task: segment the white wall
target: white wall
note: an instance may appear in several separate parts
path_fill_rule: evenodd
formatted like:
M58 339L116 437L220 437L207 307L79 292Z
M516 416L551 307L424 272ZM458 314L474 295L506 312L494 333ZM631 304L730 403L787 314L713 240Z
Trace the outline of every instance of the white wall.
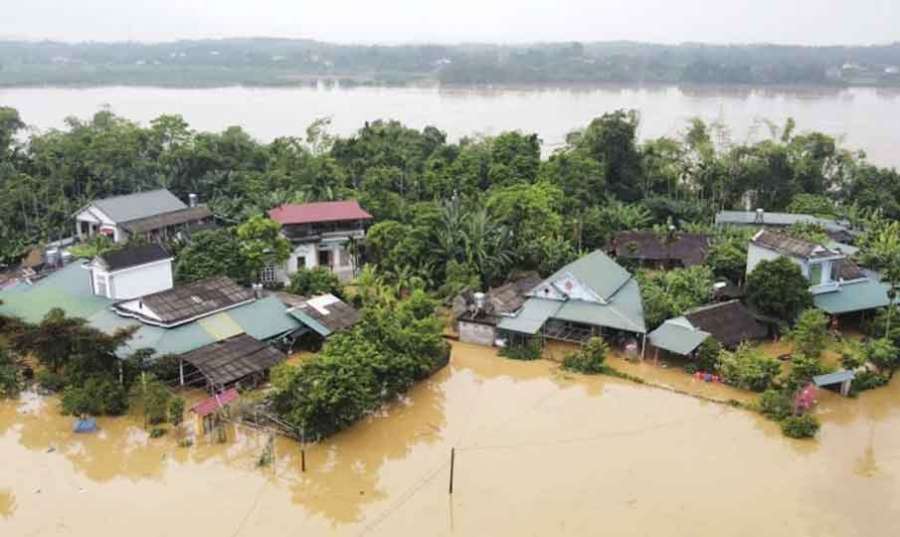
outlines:
M493 346L496 336L495 328L492 326L469 322L459 321L458 324L459 337L461 342L477 344L487 346Z
M107 292L106 297L115 300L127 300L170 289L173 287L172 260L171 259L112 272L104 271L101 267L95 266L92 272L95 292L98 288L98 280L107 277Z
M748 247L747 268L747 274L750 274L761 261L771 261L781 257L785 257L801 268L802 275L808 279L809 275L808 267L806 263L799 259L782 255L766 248L761 247L751 242Z

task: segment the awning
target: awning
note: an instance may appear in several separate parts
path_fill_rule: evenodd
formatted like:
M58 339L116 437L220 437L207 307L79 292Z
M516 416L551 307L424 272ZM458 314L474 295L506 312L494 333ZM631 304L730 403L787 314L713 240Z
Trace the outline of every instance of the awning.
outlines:
M655 330L648 335L648 339L653 346L680 355L688 355L703 343L711 334L691 327L689 321L683 317L668 320Z
M890 286L870 279L854 283L846 283L841 286L838 291L818 294L813 297L815 306L830 314L843 314L886 307L891 303L887 295Z
M525 302L519 313L512 317L504 317L498 325L498 329L511 331L531 335L536 334L549 318L553 317L556 312L562 307L563 302L537 298L531 298Z
M855 377L855 372L848 370L841 370L839 371L816 376L814 376L812 380L817 387L822 387L830 385L839 384L849 381L852 381Z

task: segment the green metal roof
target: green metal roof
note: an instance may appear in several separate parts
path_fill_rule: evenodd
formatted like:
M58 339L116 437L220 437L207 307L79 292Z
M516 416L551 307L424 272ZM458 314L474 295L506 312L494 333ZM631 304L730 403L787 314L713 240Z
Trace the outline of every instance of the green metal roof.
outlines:
M323 337L328 337L332 332L331 330L303 311L295 308L288 311L290 315Z
M638 284L635 279L631 279L612 296L607 304L601 304L578 300L571 300L564 302L560 310L551 317L561 320L640 333L644 333L646 329L643 316L642 302Z
M712 335L707 332L695 329L685 317L677 317L666 321L647 336L652 346L677 354L686 355L694 351L705 340Z
M181 354L233 336L237 333L245 333L261 341L272 339L303 327L300 323L288 314L283 304L276 297L268 297L174 328L164 328L141 323L136 320L119 316L111 308L114 301L91 294L88 274L80 265L72 264L23 289L19 287L0 292L0 314L19 317L28 322L40 322L53 307L61 307L68 315L86 318L92 326L106 333L111 333L118 329L131 326L139 326L138 332L118 351L123 357L139 349L153 348L157 355Z
M545 280L545 283L552 283L570 273L585 285L589 287L606 301L631 279L631 274L603 252L597 250L567 265Z
M870 279L860 282L843 284L838 291L818 294L813 296L815 306L830 314L843 314L889 306L890 301L887 295L889 285Z
M548 319L554 316L565 303L560 301L535 298L529 298L515 317L504 317L498 324L499 329L512 331L532 335L537 333Z

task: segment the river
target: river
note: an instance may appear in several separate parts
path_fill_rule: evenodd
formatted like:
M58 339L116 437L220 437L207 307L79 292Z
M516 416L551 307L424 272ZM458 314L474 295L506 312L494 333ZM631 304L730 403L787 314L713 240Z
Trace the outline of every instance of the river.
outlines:
M71 433L71 418L60 417L54 400L31 397L0 404L0 535L150 536L198 534L259 537L293 535L480 536L484 535L751 536L881 536L895 533L900 512L900 382L851 400L823 393L818 410L823 426L816 441L800 441L783 438L776 425L750 412L612 378L564 375L553 362L519 362L499 358L489 349L455 343L450 366L414 388L404 400L308 451L306 473L301 473L297 443L277 441L273 465L256 467L266 439L254 432L231 428L225 444L201 441L188 448L177 447L171 438L149 439L136 418L101 419L99 434L78 436ZM448 496L450 447L456 447L454 495Z
M543 139L545 155L563 144L567 132L585 126L592 118L619 108L637 108L642 115L641 138L680 135L691 117L723 122L730 128L732 141L742 142L770 136L763 119L782 125L788 116L796 119L801 130L819 130L838 137L851 148L864 150L877 164L900 167L900 88L816 88L624 86L517 87L487 88L459 87L347 88L321 86L298 88L269 88L167 89L144 87L50 88L0 88L0 105L17 107L28 124L40 129L61 127L66 116L88 117L105 105L122 116L145 123L162 114L181 114L195 129L217 131L238 124L260 140L267 141L279 136L302 135L313 119L331 117L334 134L348 135L375 118L396 119L418 129L431 124L447 132L451 139L478 134L493 134L513 129L537 133Z

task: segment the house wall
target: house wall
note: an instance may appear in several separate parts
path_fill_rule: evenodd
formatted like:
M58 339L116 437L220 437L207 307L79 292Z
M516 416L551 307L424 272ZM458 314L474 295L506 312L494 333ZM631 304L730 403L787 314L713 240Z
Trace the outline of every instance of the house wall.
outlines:
M125 240L124 233L118 227L115 222L99 209L93 206L89 206L76 215L76 235L81 239L87 239L105 229L112 230L111 236L114 242L119 242ZM92 225L97 231L92 230L85 234L81 228L81 222L85 222Z
M170 259L113 272L105 271L102 267L96 266L92 269L93 288L98 295L102 293L102 280L106 278L106 297L115 300L126 300L170 289L174 286L172 271L172 260Z
M459 338L461 342L489 346L493 346L496 336L496 332L495 327L488 325L463 321L458 321L458 328Z
M319 261L320 252L325 251L329 252L331 261L330 270L336 274L341 281L347 281L353 278L355 267L353 258L350 254L348 242L323 244L319 242L309 242L296 245L283 270L279 271L278 278L284 282L289 281L291 275L295 273L301 268L311 269L320 266ZM300 266L300 259L304 259L304 264Z
M751 242L748 247L747 268L747 274L751 273L761 261L771 261L782 257L786 257L799 266L804 277L809 278L809 272L807 264L804 260L791 257L784 256L771 250L759 246Z

